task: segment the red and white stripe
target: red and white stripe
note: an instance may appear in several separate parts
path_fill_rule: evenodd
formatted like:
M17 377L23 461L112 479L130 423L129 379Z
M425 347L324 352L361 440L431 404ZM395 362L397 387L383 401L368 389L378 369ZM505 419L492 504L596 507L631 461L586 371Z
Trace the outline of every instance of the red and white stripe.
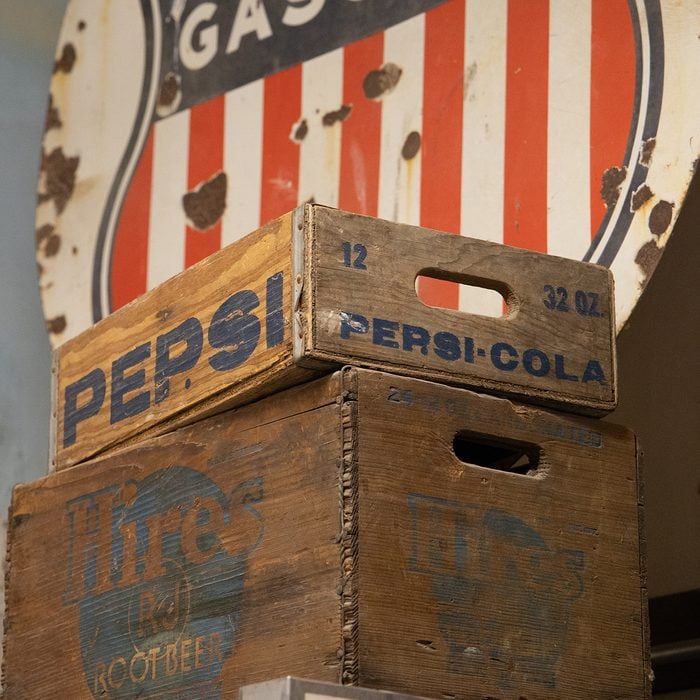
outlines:
M154 124L123 206L113 248L112 305L114 309L214 251L308 199L357 212L572 257L582 257L606 214L599 190L604 170L622 165L632 121L635 77L635 48L628 0L452 0L373 36L268 77ZM227 208L220 222L203 233L187 226L181 196L223 170L228 176ZM439 281L424 281L420 291L425 303L497 314L502 304L498 298ZM379 100L366 99L362 86L366 74L389 61L402 68L398 86ZM404 141L413 130L421 135L421 149L410 161L401 156ZM345 105L353 107L347 119L323 126L322 116ZM302 120L306 120L306 138L292 138Z

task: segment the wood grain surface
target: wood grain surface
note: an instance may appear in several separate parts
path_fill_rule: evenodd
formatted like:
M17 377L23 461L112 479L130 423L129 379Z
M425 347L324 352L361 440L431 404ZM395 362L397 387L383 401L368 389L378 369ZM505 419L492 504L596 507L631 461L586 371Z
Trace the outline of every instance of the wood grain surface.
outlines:
M5 698L236 698L239 686L288 674L438 698L520 700L636 700L649 696L649 669L636 438L628 431L613 425L397 375L351 368L16 488L10 518L4 680Z
M603 267L478 240L352 214L340 215L332 209L317 206L307 210L312 243L306 247L313 276L313 300L307 308L310 318L305 350L310 359L352 357L352 363L468 387L577 412L600 414L615 408L616 382L613 283L612 273ZM500 293L505 307L502 316L494 317L428 306L416 294L416 276L428 276Z

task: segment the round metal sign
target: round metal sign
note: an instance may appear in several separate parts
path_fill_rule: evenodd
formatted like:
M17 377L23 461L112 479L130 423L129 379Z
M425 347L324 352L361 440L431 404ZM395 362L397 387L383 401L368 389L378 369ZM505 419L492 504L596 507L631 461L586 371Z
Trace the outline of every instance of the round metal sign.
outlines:
M44 307L52 342L57 345L179 271L305 201L312 200L343 209L606 265L615 272L618 329L624 324L662 253L692 177L699 153L700 103L696 88L700 51L700 5L691 1L649 0L191 0L71 0L58 45L42 152L37 214L37 250ZM489 313L490 299L462 300L456 286L438 289L440 305Z

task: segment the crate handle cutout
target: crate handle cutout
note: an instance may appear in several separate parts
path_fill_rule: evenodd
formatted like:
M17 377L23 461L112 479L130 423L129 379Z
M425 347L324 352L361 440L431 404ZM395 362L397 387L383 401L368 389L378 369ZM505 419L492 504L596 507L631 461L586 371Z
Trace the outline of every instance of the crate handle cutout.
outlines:
M427 268L419 271L414 282L416 294L421 302L428 307L454 310L465 313L496 318L502 318L511 315L517 306L517 298L513 290L503 282L432 268Z
M536 444L519 442L472 433L459 431L453 438L453 451L458 460L464 463L475 466L527 476L535 476L538 472L540 464L540 449Z

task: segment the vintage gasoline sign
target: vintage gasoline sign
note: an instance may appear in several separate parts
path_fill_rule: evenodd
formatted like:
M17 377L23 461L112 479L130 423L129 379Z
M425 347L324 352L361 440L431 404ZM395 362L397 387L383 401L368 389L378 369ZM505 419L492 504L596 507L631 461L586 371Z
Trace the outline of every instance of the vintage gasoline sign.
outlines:
M602 264L615 273L618 329L623 325L659 259L672 230L700 154L700 99L696 87L700 58L700 5L689 0L218 0L70 0L59 39L42 149L37 212L37 250L45 316L55 346L193 263L305 201ZM456 286L433 291L442 306L488 312L493 300L462 296Z

